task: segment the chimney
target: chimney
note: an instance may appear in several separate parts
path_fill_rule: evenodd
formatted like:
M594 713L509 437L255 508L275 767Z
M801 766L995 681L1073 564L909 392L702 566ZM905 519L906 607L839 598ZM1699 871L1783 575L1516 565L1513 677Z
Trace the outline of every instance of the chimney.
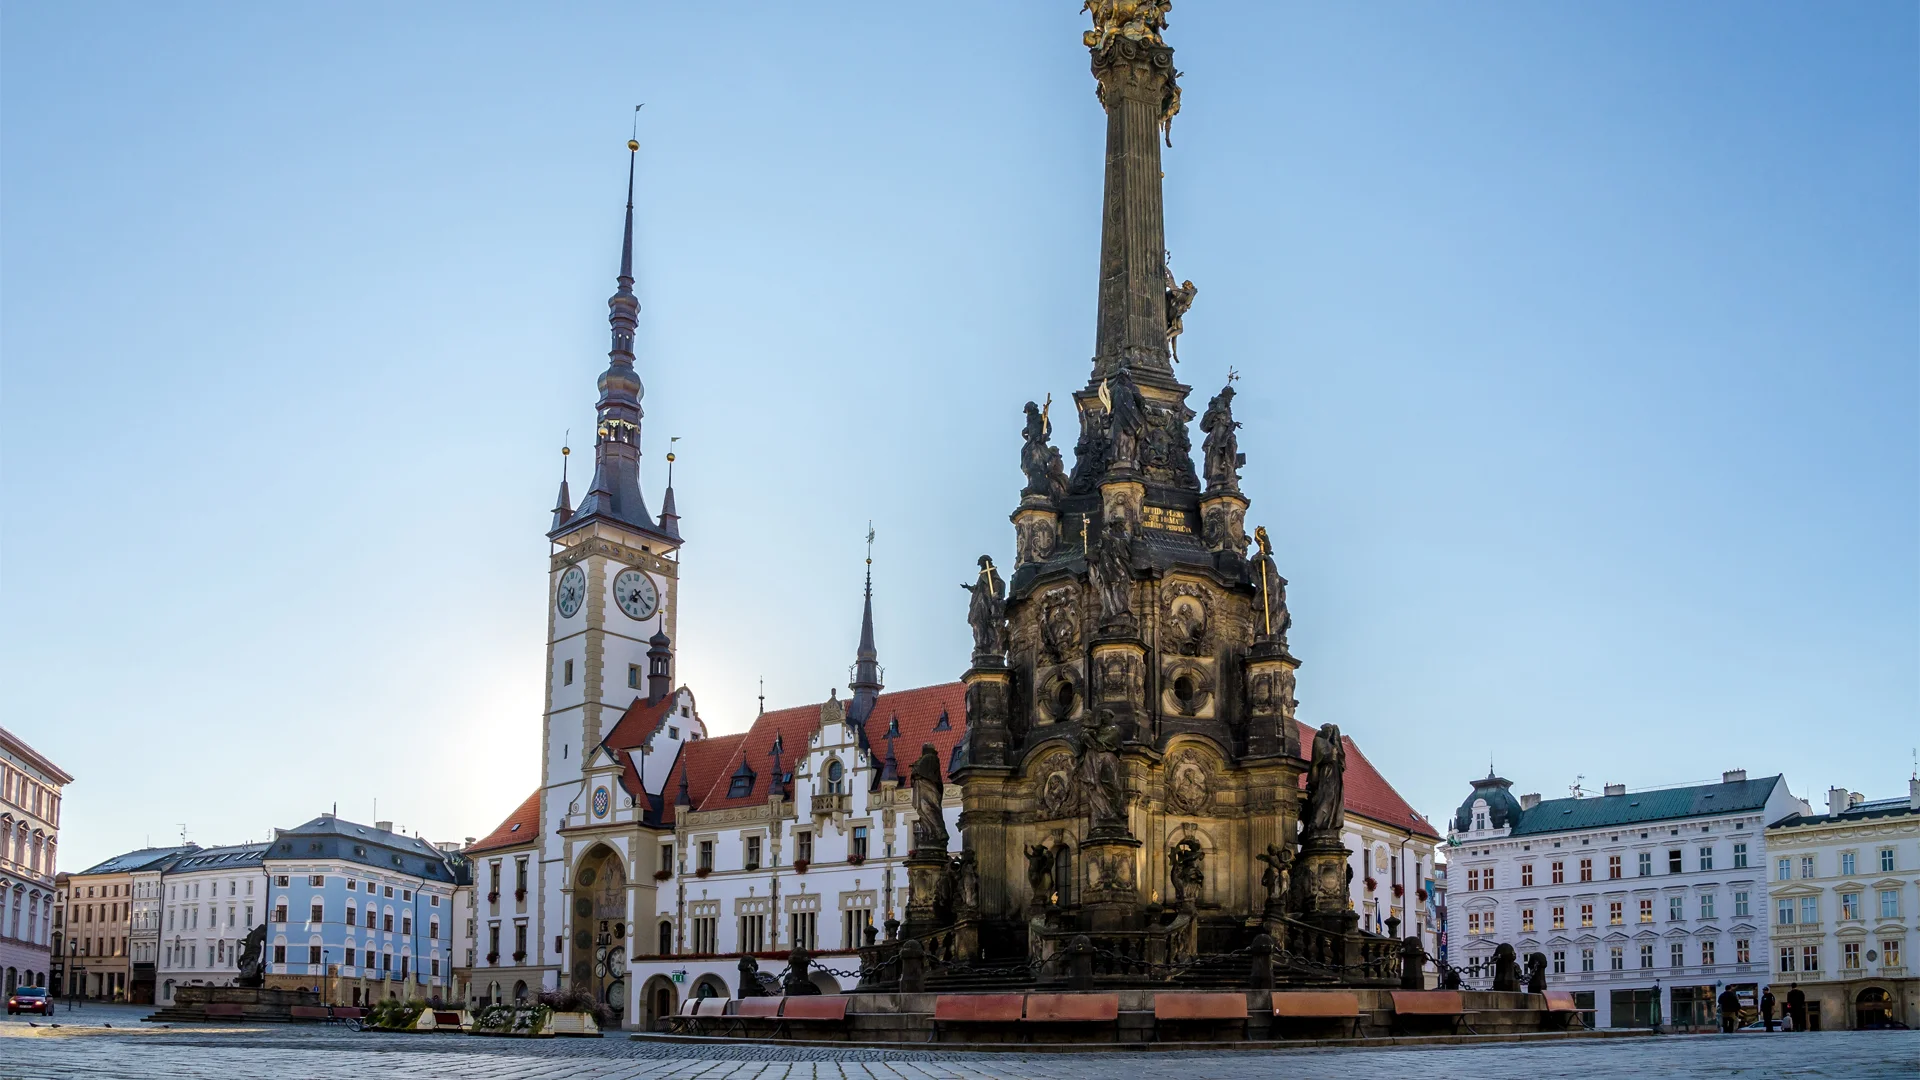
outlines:
M1909 810L1920 811L1920 776L1910 779L1909 792Z
M1622 783L1620 784L1609 783L1604 786L1603 794L1608 797L1617 796L1623 796L1626 792L1626 785Z
M471 847L476 841L476 837L469 836L464 838L464 842L463 847Z
M1848 809L1849 793L1844 787L1833 787L1829 789L1827 801L1827 814L1832 815L1838 815L1843 813Z
M393 832L393 821L375 821L374 827L377 831L388 832Z
M1747 780L1747 772L1743 769L1736 769L1723 772L1722 783L1729 784L1739 782L1743 782Z
M1538 806L1541 801L1541 795L1537 793L1525 794L1520 797L1520 806L1523 811L1531 810Z

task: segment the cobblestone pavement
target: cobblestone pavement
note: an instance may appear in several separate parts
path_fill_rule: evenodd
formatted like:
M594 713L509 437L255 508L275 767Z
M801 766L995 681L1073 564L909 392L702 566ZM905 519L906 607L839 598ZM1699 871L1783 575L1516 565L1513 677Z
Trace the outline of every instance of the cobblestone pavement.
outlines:
M33 1028L15 1017L0 1025L0 1080L52 1077L169 1077L238 1080L256 1077L350 1080L441 1077L480 1080L691 1078L744 1080L1105 1080L1122 1071L1178 1072L1195 1080L1344 1080L1388 1075L1398 1080L1452 1080L1464 1076L1523 1076L1533 1080L1590 1080L1595 1077L1911 1078L1920 1073L1920 1032L1892 1032L1660 1037L1523 1044L1257 1051L1015 1055L936 1051L839 1050L760 1044L709 1046L634 1043L624 1039L527 1041L427 1035L407 1036L304 1027L159 1027L139 1022L140 1010L88 1010L83 1025L63 1013Z

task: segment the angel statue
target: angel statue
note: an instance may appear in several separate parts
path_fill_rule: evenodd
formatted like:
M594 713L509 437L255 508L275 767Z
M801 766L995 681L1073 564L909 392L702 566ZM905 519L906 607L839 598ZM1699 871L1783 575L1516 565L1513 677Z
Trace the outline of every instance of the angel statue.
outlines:
M1169 267L1163 263L1165 278L1166 335L1173 362L1178 362L1177 339L1183 332L1183 315L1190 310L1198 289L1191 280L1176 283Z

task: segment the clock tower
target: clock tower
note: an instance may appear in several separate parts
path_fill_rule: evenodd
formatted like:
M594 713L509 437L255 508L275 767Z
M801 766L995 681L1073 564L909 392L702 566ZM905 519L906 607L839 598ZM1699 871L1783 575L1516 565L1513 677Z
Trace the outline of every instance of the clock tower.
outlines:
M679 534L670 477L658 519L650 514L640 485L643 386L635 370L633 344L640 306L633 290L633 185L638 143L630 141L629 183L617 289L609 300L611 339L608 367L598 378L593 476L590 489L575 509L563 476L550 532L547 671L543 756L543 820L550 825L575 798L584 770L607 730L636 699L671 691L671 644L676 630Z

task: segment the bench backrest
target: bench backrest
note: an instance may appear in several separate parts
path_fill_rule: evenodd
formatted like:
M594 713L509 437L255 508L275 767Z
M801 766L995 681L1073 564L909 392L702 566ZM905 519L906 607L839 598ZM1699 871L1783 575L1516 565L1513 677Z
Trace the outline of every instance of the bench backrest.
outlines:
M779 1016L781 1006L785 998L760 996L738 999L735 1015L739 1017L751 1017L770 1018Z
M1465 1008L1463 991L1434 990L1430 991L1391 991L1395 1013L1403 1015L1457 1016L1464 1014Z
M328 1015L328 1011L325 1007L315 1006L290 1006L290 1015L295 1018L304 1019L325 1019Z
M802 995L785 998L785 1006L781 1014L784 1019L793 1019L823 1021L845 1021L849 998L837 995Z
M1118 994L1076 993L1057 994L1031 994L1026 996L1025 1021L1070 1022L1076 1021L1093 1022L1117 1020L1119 1007Z
M716 997L696 998L696 1011L690 1015L698 1017L717 1017L726 1015L732 999Z
M935 1001L934 1020L938 1022L1008 1022L1022 1019L1026 995L1014 993L1010 994L983 994L941 995Z
M708 999L689 997L681 1005L678 1014L683 1017L691 1017L699 1015L699 1010L701 1002Z
M1549 991L1545 994L1547 1010L1551 1012L1572 1012L1579 1011L1571 992L1563 991Z
M1332 991L1315 992L1277 992L1272 995L1272 1014L1278 1017L1311 1018L1352 1018L1361 1014L1358 996L1352 992Z
M1174 992L1154 994L1154 1012L1156 1020L1245 1020L1249 1014L1244 993L1213 992Z
M459 1013L454 1011L434 1010L434 1018L437 1025L454 1026L461 1026L461 1018Z

